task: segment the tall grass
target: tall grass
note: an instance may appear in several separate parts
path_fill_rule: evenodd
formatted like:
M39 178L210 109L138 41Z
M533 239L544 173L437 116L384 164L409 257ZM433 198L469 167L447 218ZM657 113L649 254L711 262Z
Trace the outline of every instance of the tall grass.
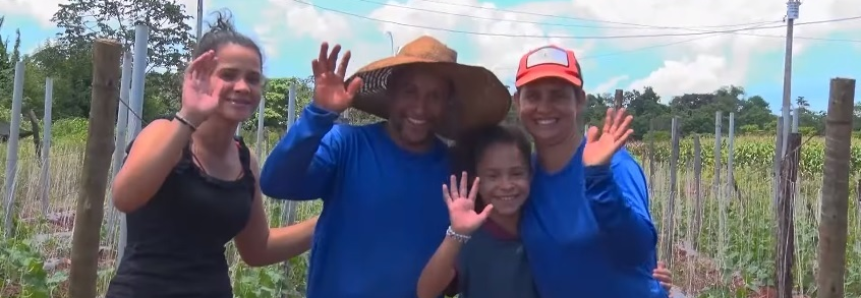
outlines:
M769 168L740 166L735 170L736 188L724 191L727 204L725 235L720 237L718 200L710 174L713 170L704 168L700 190L705 203L701 231L692 231L695 198L693 172L684 165L680 170L678 196L675 200L673 256L660 256L665 260L672 260L676 283L692 297L755 297L773 284L775 221L772 209L772 187ZM40 164L34 153L32 141L22 140L20 144L16 194L17 209L15 238L0 240L0 297L66 297L66 273L68 269L74 206L78 193L85 139L79 129L62 127L77 125L81 123L54 124L57 136L51 149L51 180L49 202L45 213L39 196L42 183L39 179ZM795 228L796 285L800 294L815 295L816 254L819 201L821 176L805 175L797 185L798 191L794 206ZM306 255L289 261L291 273L285 276L283 266L252 268L243 265L230 244L228 253L236 296L241 298L274 297L283 292L292 297L303 297L307 264ZM850 206L849 246L846 284L848 297L861 297L861 207L855 198ZM670 189L668 167L662 162L654 169L655 177L650 183L653 221L660 232L664 207L667 203ZM99 289L103 293L115 266L117 236L115 232L102 228ZM266 206L272 226L282 226L281 211L286 205L282 202L266 199ZM298 203L298 219L303 220L319 213L321 206L316 202ZM262 146L262 160L280 136L272 132ZM0 150L5 157L6 147L2 146ZM736 143L745 142L742 137Z
M725 182L720 184L723 195L719 195L711 178L703 178L699 187L704 204L701 229L695 232L693 224L696 198L696 183L692 169L681 167L678 179L678 195L674 201L675 211L672 219L674 230L673 256L659 256L663 260L672 260L676 284L694 297L766 297L773 290L774 278L776 222L774 210L772 181L767 172L747 169L735 171L735 187L728 187ZM794 272L796 290L801 297L815 297L816 290L815 285L820 193L822 182L821 178L798 181L793 211L795 233ZM847 297L861 297L861 205L857 193L853 193L850 199L846 287ZM651 197L651 213L658 232L663 232L664 211L672 188L669 182L670 171L666 165L660 165L655 170L655 179L650 183ZM726 206L725 231L720 230L720 202L718 198L723 198Z

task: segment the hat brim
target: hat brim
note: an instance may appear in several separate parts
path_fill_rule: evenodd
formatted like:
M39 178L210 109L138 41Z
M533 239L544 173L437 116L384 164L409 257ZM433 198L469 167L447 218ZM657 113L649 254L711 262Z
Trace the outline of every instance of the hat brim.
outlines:
M558 78L570 83L579 88L582 88L583 84L582 80L574 75L562 74L558 72L543 72L540 71L529 73L520 78L515 82L515 86L518 88L541 79L552 78Z
M395 56L383 59L362 68L347 80L348 82L357 77L363 78L363 86L359 92L354 98L352 107L385 119L389 119L389 100L386 95L387 83L393 68L405 65L419 65L431 72L439 74L447 78L453 85L454 89L453 100L443 113L442 117L435 128L436 133L446 138L452 139L458 137L462 132L500 123L508 113L511 103L511 95L503 83L490 71L486 68L455 63L430 61L412 57Z

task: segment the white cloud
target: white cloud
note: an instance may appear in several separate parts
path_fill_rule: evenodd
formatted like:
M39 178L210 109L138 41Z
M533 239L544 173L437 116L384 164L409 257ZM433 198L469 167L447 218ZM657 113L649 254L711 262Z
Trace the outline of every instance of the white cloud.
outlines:
M588 92L592 93L601 94L608 93L611 89L616 88L621 82L629 80L629 75L621 75L613 77L606 81L597 85L596 87L592 88Z
M628 89L641 89L647 86L651 86L657 94L677 95L685 93L704 93L711 92L727 84L740 84L744 81L743 70L731 65L725 57L704 54L696 56L695 60L677 61L665 61L662 67L654 71L645 78L636 80L629 85Z
M423 34L429 34L449 44L476 49L476 57L460 57L461 62L486 66L506 80L512 76L520 56L532 48L549 43L575 48L579 56L596 48L609 46L624 51L676 43L660 49L666 63L645 77L633 81L631 87L653 86L658 93L667 96L690 92L706 92L728 84L744 84L752 58L757 54L781 52L784 42L782 38L727 34L709 36L657 37L631 39L591 40L553 39L545 37L552 35L571 36L578 33L556 27L549 29L534 22L556 22L560 21L540 14L669 27L702 27L685 30L651 29L622 24L607 24L601 33L579 34L612 36L711 31L750 27L756 25L724 26L728 24L751 24L780 27L747 32L753 34L781 36L785 32L781 20L785 12L785 4L780 1L714 0L693 1L673 0L656 0L546 1L532 2L504 9L529 13L515 13L496 10L495 4L478 0L445 0L443 5L439 1L393 0L368 14L369 18L390 21L382 23L326 12L301 4L284 0L269 0L280 4L283 10L279 15L299 16L286 19L288 31L320 40L337 40L355 52L351 71L372 60L387 56L390 50L388 40L379 42L390 31L396 45L401 45ZM824 0L802 4L800 22L861 15L861 6L855 5L855 0ZM796 26L796 36L825 37L830 33L861 29L861 21ZM429 27L496 34L546 36L533 38L520 38L484 35L466 35L415 27ZM380 37L372 42L347 38L359 29L375 26ZM598 91L611 88L629 75L621 74L594 88ZM802 52L811 41L799 39L794 43L796 56ZM415 25L410 28L396 23ZM774 21L766 25L762 21ZM367 39L367 31L361 37ZM336 9L351 11L342 7Z
M288 0L265 0L269 3L263 5L265 9L260 23L254 30L264 38L271 38L271 40L288 38L309 37L317 41L332 40L339 40L351 34L351 25L345 17L331 12L322 11L311 6Z
M42 0L38 1L28 0L4 0L0 2L0 10L6 15L18 15L31 16L38 20L40 24L46 27L53 25L50 21L53 15L59 8L59 4L67 1L63 0Z
M318 41L337 41L354 52L353 61L348 72L353 72L368 62L388 56L392 50L386 32L391 32L395 47L405 44L422 35L433 36L457 50L467 47L476 49L476 57L468 57L460 53L458 58L461 63L481 65L490 69L504 79L512 77L520 57L530 49L551 43L575 49L580 56L595 45L591 42L574 42L570 39L563 40L543 37L525 38L458 34L426 28L443 28L493 34L542 36L553 35L567 35L564 31L547 32L541 25L528 23L540 21L547 18L476 8L469 6L497 7L492 3L473 0L446 0L450 5L417 0L391 1L367 14L368 18L388 21L378 22L356 18L324 11L304 4L283 0L269 0L279 8L267 15L267 20L283 19L287 30L295 37L309 37ZM511 9L549 14L564 14L572 12L573 6L564 2L539 2L521 5ZM357 34L356 28L376 28L377 37L373 43L367 41L368 31L360 36L366 40L348 38ZM265 27L257 32L266 32ZM406 26L397 23L413 25Z
M641 47L697 39L667 48L664 56L666 60L663 66L631 84L631 87L653 86L657 92L666 98L670 95L677 95L687 92L709 92L721 86L744 83L754 55L762 53L782 53L786 39L733 34L725 34L708 38L686 37L656 37L640 39L623 39L616 42L619 47L635 49ZM784 1L714 0L691 1L673 0L650 0L644 1L602 0L598 1L577 1L577 5L597 18L660 26L689 26L695 24L706 24L710 25L751 23L766 20L781 20L786 10ZM799 23L848 17L861 15L861 9L856 0L823 0L804 3L801 7ZM814 41L804 40L803 37L823 38L835 32L852 32L861 29L861 20L811 25L800 25L795 28L796 39L794 43L793 55L798 56ZM754 30L747 33L781 36L785 36L784 23L769 24L778 28ZM667 31L641 29L629 30L625 34L653 34ZM606 34L611 35L623 34L615 30L607 30ZM726 28L704 28L700 30L726 30ZM679 29L670 32L684 32Z
M389 0L385 6L355 1L356 8L315 0L301 1L355 14L363 8L377 6L374 10L357 17L321 9L291 0L260 0L253 7L261 7L261 11L250 27L254 28L268 56L276 56L288 46L316 47L316 44L297 44L284 41L300 38L340 43L354 54L349 73L371 61L390 55L391 46L385 32L391 32L396 46L404 44L423 34L433 35L462 53L459 58L463 63L484 65L494 71L505 81L512 79L520 55L537 46L552 43L576 49L580 57L631 50L633 56L645 48L653 47L652 53L658 53L665 64L643 76L635 77L626 68L595 87L595 91L613 88L623 81L634 79L630 86L652 85L664 98L686 92L709 91L728 84L743 84L758 54L781 54L784 44L782 36L786 31L780 21L785 13L785 1L713 0L688 1L680 0L579 0L533 1L503 9L529 13L518 13L495 10L498 6L491 0ZM776 21L770 25L778 28L756 30L749 33L779 36L774 38L734 34L723 34L711 36L659 37L608 40L561 38L553 39L546 36L608 36L695 32L695 30L725 30L731 28L719 25L753 23L763 21ZM861 15L861 7L856 0L821 0L804 2L798 23ZM32 15L48 26L50 17L59 3L66 0L0 0L0 10L7 14ZM836 32L856 32L861 30L861 21L855 21L796 26L795 36L825 38ZM695 28L686 30L650 29L630 25L570 20L570 18L596 19L655 26ZM424 27L495 34L540 36L531 38L463 34L415 27ZM795 40L794 55L802 55L813 41L800 38ZM597 30L535 24L537 22L574 24L603 27ZM197 0L179 0L194 15ZM587 70L598 65L587 59L582 66ZM385 20L390 23L367 20L360 17ZM411 24L414 28L393 23ZM379 3L388 0L370 0Z
M394 6L383 6L370 14L374 18L409 24L441 28L457 28L457 30L487 33L489 35L469 35L464 43L458 43L463 47L472 47L479 54L475 57L459 57L460 62L485 66L493 71L501 78L506 79L513 76L521 56L533 48L548 44L553 44L574 49L580 55L592 48L592 43L574 42L570 39L558 39L543 37L528 38L499 36L500 35L524 35L533 36L566 35L564 31L550 31L533 22L540 22L547 18L494 10L495 4L473 0L447 0L446 3L454 3L459 5L445 5L434 2L410 0L404 2L388 2ZM457 41L464 36L429 30L412 28L391 24L381 24L381 30L392 32L395 37L396 44L402 44L411 40L422 34L429 34L446 42ZM510 8L519 11L527 11L538 14L564 14L573 12L571 4L556 2L533 2ZM401 8L393 5L413 7L414 9ZM475 6L487 7L491 9L479 9ZM442 13L429 12L426 10L446 12Z

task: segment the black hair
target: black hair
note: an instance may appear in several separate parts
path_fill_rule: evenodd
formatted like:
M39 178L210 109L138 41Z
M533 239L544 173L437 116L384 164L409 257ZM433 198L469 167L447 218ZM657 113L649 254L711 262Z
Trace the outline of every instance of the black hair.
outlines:
M451 168L455 176L460 177L461 173L466 171L472 181L477 175L477 164L490 146L500 144L511 145L515 145L524 161L528 166L531 162L532 148L530 141L523 130L516 126L502 124L486 127L462 134L451 148ZM483 209L485 205L479 195L476 204L476 210L479 211ZM531 172L533 167L529 166L526 168Z
M198 57L211 50L216 50L220 47L227 44L234 44L254 50L258 55L262 63L262 52L259 46L252 40L248 37L236 31L234 25L232 24L230 12L226 10L214 12L215 17L215 21L209 24L209 29L200 39L193 53L193 59Z

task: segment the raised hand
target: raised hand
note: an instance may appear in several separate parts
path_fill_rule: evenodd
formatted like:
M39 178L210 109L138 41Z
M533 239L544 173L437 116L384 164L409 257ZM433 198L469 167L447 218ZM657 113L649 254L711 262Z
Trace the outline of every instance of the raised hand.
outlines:
M603 130L599 133L598 128L593 126L589 128L587 135L587 142L583 151L583 162L585 166L605 165L609 163L616 152L622 147L633 132L629 127L634 117L625 114L625 109L621 109L617 111L611 108L607 110L603 126Z
M317 106L322 108L331 112L340 113L349 108L355 95L360 89L362 85L362 80L358 77L350 82L345 89L345 75L351 56L350 50L346 52L340 64L339 65L337 59L342 46L336 44L330 54L328 43L324 42L320 47L319 57L312 61L312 69L315 81L314 96L314 102Z
M471 188L468 192L468 176L466 172L463 172L459 185L456 176L452 175L450 179L450 186L443 184L442 186L443 196L448 207L451 224L451 229L456 233L462 235L469 235L482 225L489 215L493 208L492 204L484 207L480 214L475 212L475 202L478 191L480 180L476 178Z
M219 94L221 86L220 84L213 86L210 79L218 64L218 60L214 51L208 51L197 58L191 63L184 74L181 103L182 103L180 114L195 125L199 125L208 118L219 105Z

